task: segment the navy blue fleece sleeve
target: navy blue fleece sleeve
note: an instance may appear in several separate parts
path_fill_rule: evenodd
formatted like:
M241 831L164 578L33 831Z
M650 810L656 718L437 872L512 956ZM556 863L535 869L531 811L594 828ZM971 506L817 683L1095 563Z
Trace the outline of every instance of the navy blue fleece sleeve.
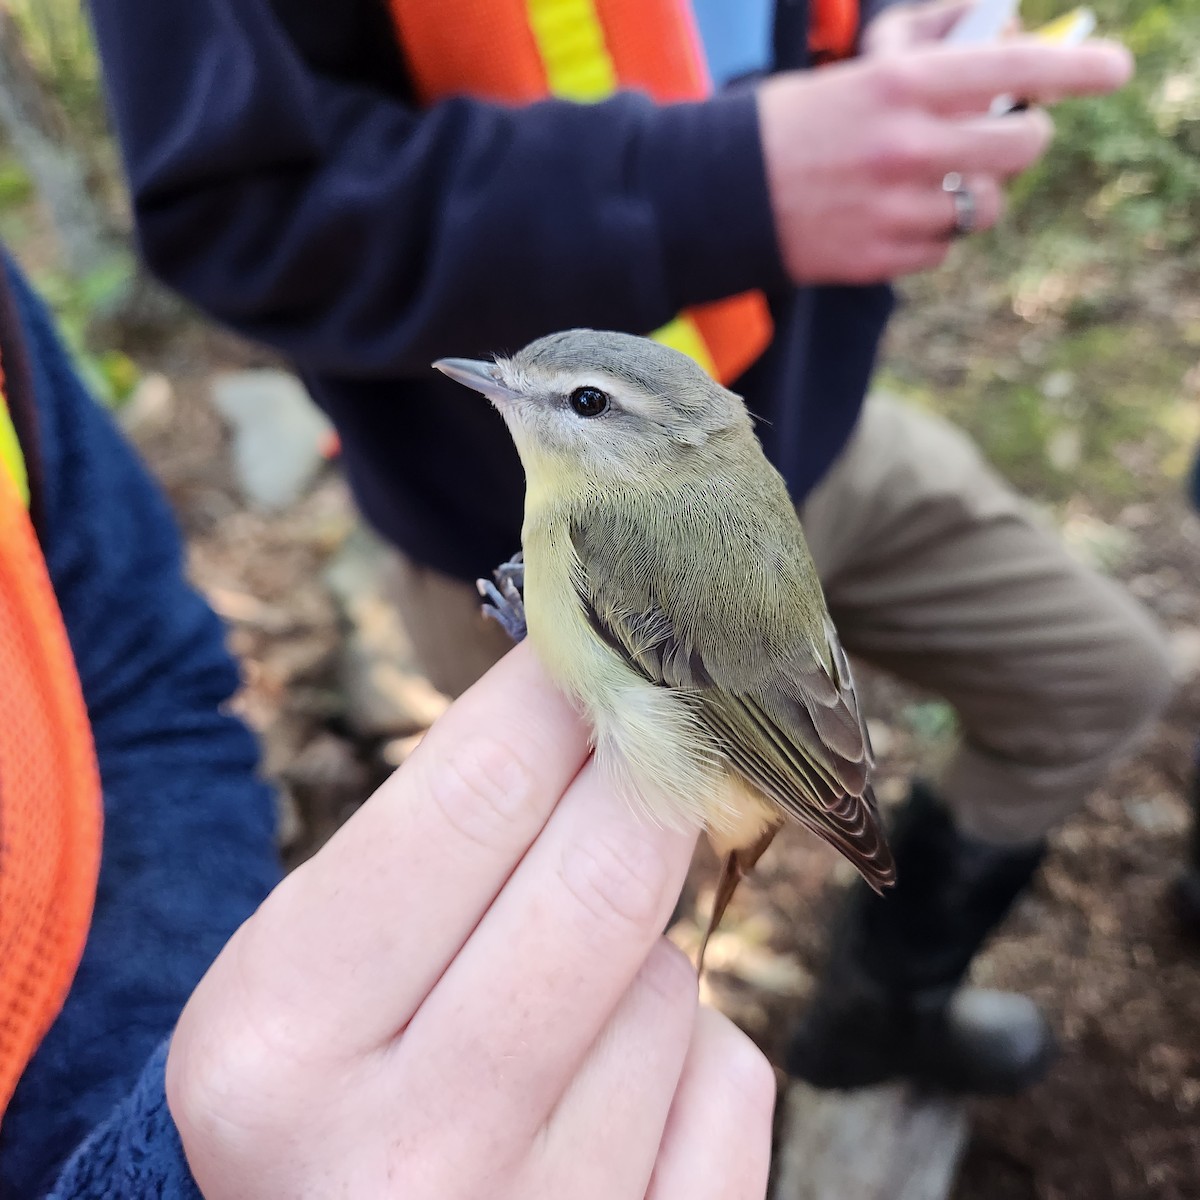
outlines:
M551 100L519 109L455 98L420 113L387 94L319 73L300 55L268 0L191 0L182 6L154 0L90 0L109 98L132 189L138 232L146 260L164 280L222 321L281 349L304 369L347 376L393 376L426 371L432 357L473 347L514 348L535 334L575 324L652 330L685 306L752 288L787 287L776 247L752 93L663 108L631 93L591 106ZM315 6L330 25L340 20L338 0Z
M10 267L31 371L45 486L39 532L78 668L95 738L105 805L103 855L93 924L80 967L63 1010L20 1081L0 1131L0 1196L43 1196L69 1158L68 1179L93 1181L61 1195L183 1198L173 1181L187 1176L166 1111L146 1124L161 1095L162 1059L150 1059L170 1033L187 998L218 951L279 878L270 790L256 777L257 749L250 732L225 710L239 679L217 618L184 579L180 540L165 499L105 413L81 388L55 338L42 308ZM88 1144L123 1166L98 1192L106 1172L87 1164ZM164 1181L150 1188L132 1164Z
M112 1110L106 1119L90 1133L83 1145L73 1155L45 1200L177 1200L203 1200L188 1167L166 1103L163 1084L167 1046L165 1042L150 1058L135 1086Z

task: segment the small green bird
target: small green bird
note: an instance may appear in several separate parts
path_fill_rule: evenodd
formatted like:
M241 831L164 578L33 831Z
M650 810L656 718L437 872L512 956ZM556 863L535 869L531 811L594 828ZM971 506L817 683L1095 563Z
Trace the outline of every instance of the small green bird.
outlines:
M596 762L620 794L665 826L704 826L724 864L709 931L715 928L742 874L753 866L785 818L794 818L839 850L877 891L894 881L894 868L869 785L871 751L848 663L825 605L817 575L784 480L766 459L742 399L713 381L690 357L651 340L613 332L571 330L539 339L508 359L441 359L434 367L490 399L506 421L526 472L523 600L528 632L546 670L593 724Z

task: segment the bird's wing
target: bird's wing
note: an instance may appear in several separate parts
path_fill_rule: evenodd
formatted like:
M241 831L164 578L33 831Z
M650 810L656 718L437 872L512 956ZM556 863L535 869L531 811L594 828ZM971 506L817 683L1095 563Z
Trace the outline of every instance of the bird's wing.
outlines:
M693 694L698 715L735 771L788 814L838 849L876 889L894 880L894 869L869 786L870 748L846 658L820 596L803 539L791 509L775 518L792 523L780 544L779 529L735 513L731 519L710 507L694 506L675 522L641 521L611 505L597 504L571 520L571 541L576 555L575 586L587 619L598 636L651 683ZM696 570L697 551L709 574Z

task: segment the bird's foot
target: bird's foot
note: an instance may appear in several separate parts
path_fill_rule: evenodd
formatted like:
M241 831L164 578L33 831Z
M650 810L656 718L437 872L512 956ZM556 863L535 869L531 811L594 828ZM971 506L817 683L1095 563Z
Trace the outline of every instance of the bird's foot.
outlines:
M485 616L497 621L515 643L523 640L527 632L523 594L525 565L522 552L518 552L513 558L499 566L493 573L493 581L477 579L477 588L484 602L482 608Z

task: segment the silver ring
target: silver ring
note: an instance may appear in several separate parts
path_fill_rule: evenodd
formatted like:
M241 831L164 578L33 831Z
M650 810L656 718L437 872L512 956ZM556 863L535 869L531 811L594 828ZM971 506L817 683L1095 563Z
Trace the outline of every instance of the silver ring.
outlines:
M963 237L973 232L976 226L977 208L975 198L959 172L949 172L943 177L942 190L953 197L954 207L954 224L951 232L953 237Z

